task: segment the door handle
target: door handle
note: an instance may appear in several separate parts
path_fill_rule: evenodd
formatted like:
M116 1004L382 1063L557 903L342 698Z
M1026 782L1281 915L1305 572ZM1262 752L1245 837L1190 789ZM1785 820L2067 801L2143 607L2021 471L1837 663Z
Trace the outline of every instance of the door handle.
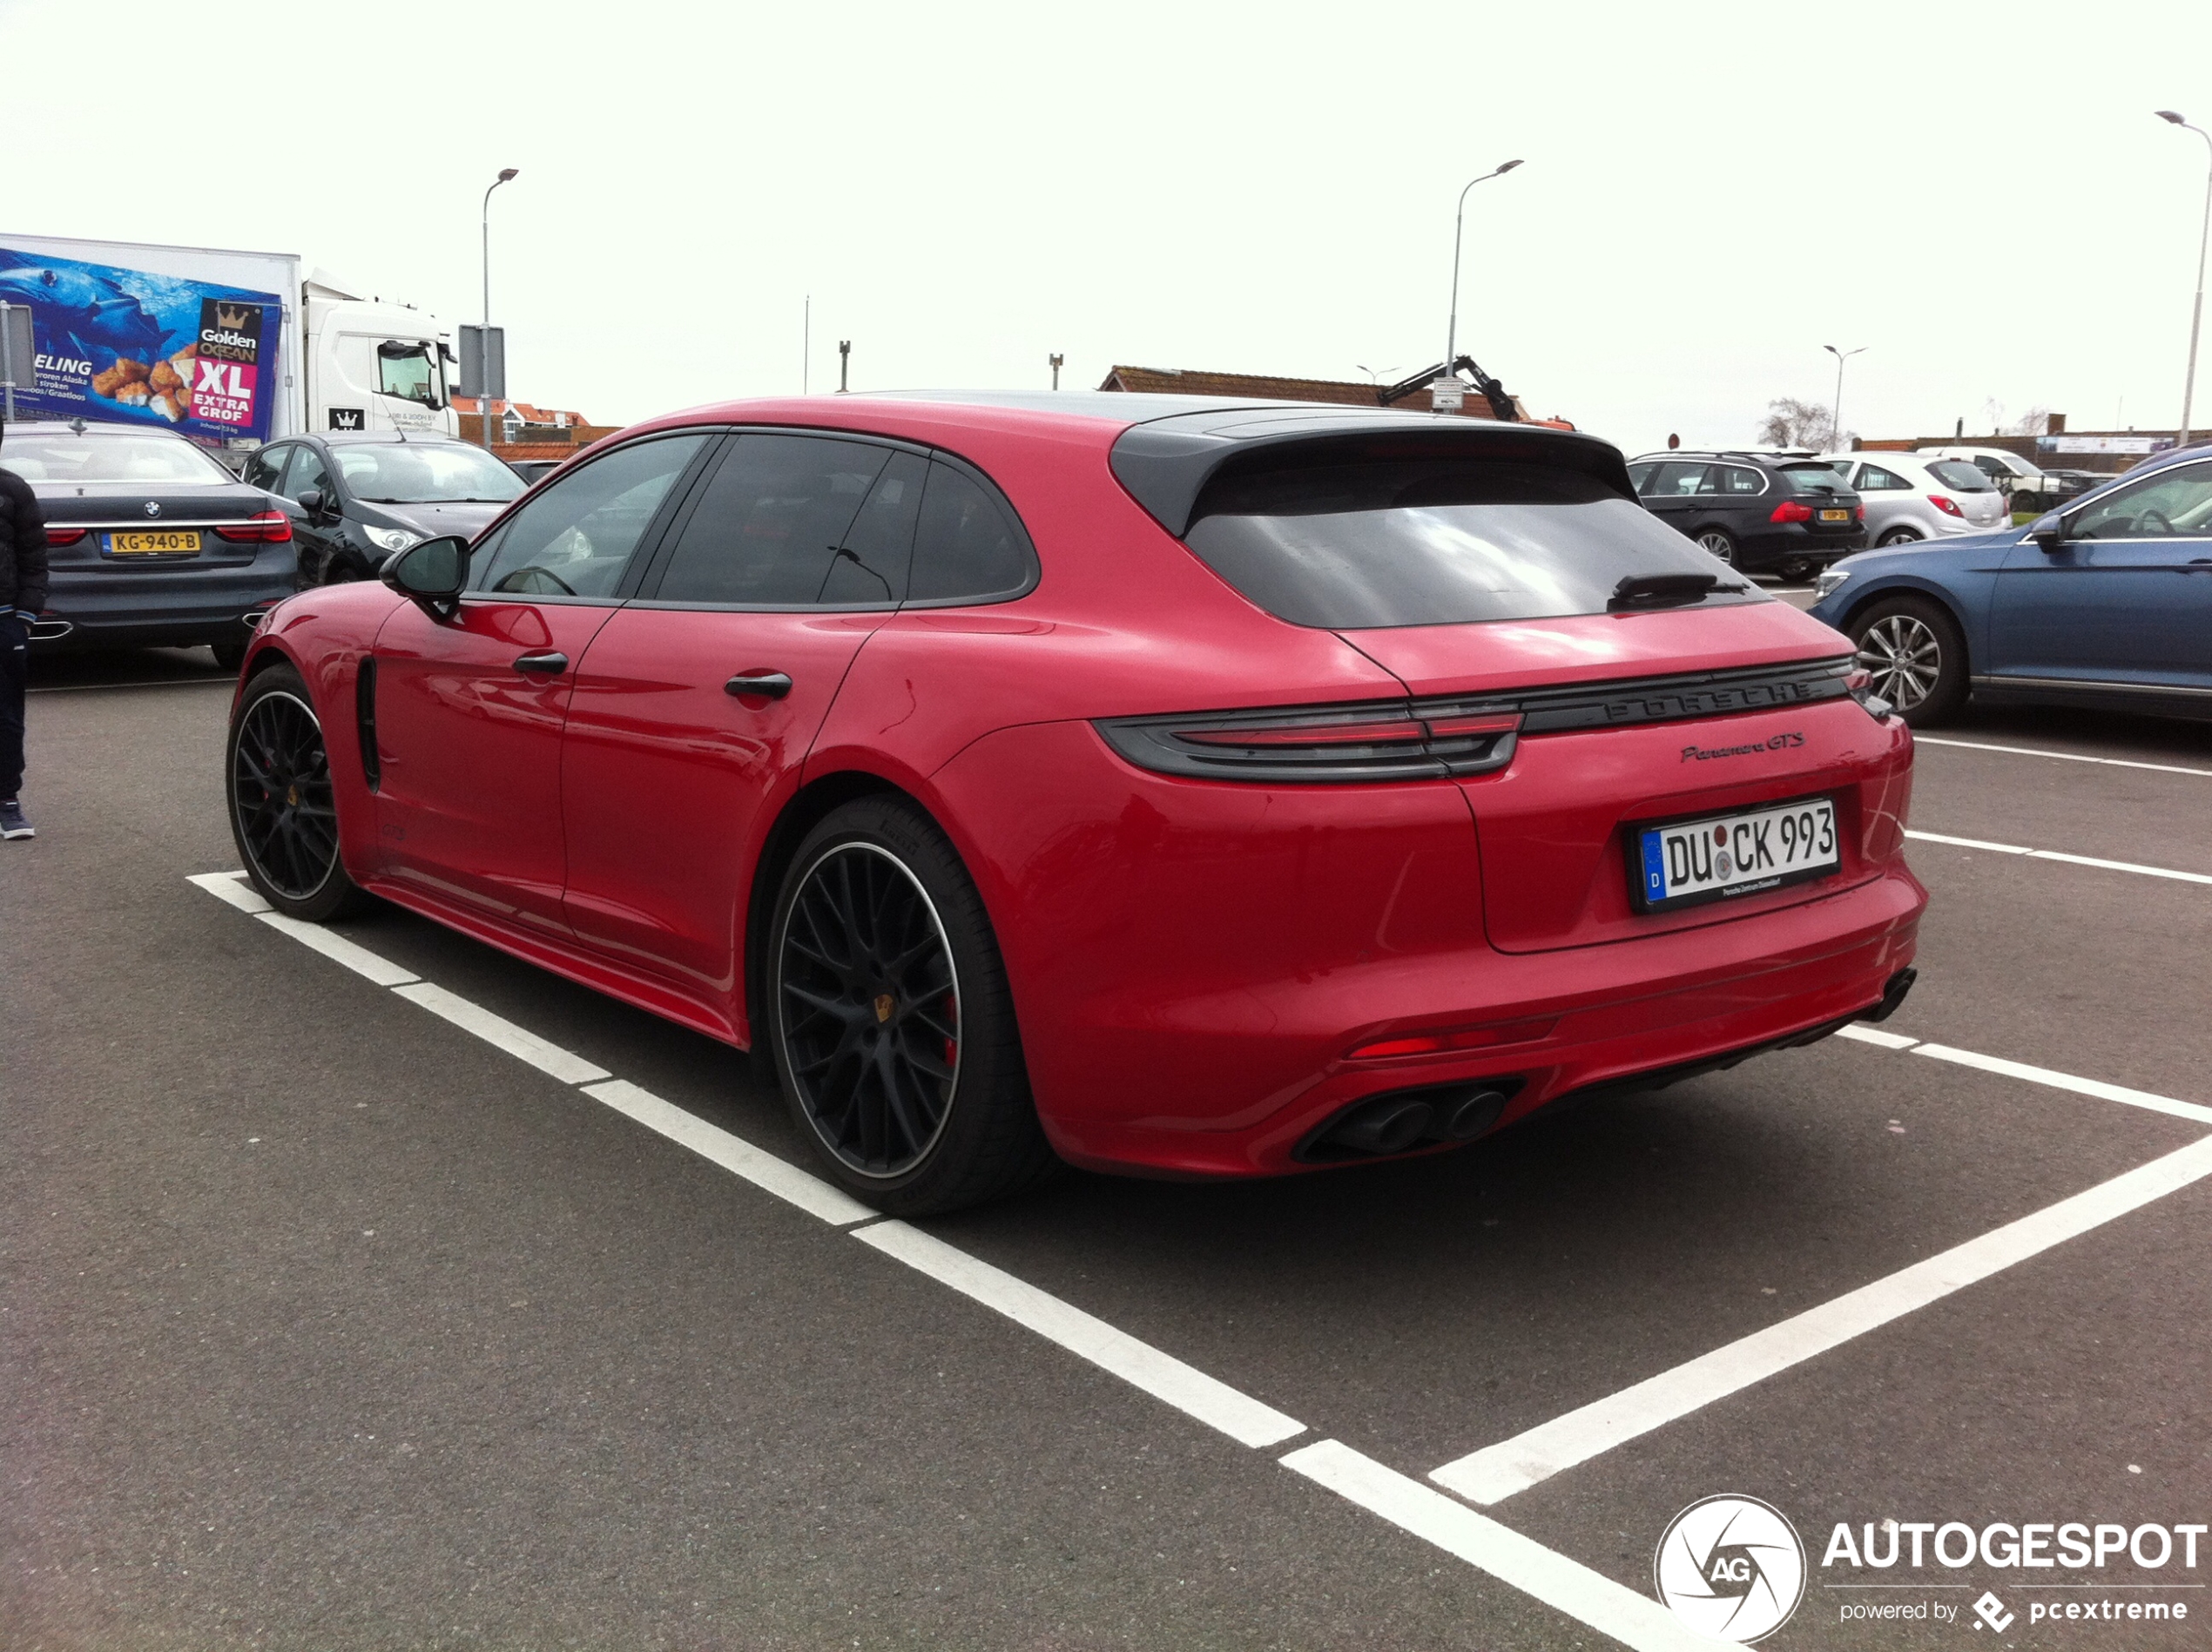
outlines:
M565 655L556 651L523 655L513 662L514 670L530 674L557 675L568 670L569 661Z
M725 691L733 696L758 696L772 699L780 699L788 694L792 685L792 678L780 672L733 675L725 684Z

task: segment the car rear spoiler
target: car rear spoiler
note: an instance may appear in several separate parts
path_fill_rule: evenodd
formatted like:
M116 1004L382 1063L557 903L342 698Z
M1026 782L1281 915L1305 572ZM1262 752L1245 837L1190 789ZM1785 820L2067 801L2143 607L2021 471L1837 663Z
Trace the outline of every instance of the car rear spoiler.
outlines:
M1173 536L1184 536L1205 485L1231 462L1270 467L1285 462L1328 463L1359 459L1465 458L1546 466L1589 475L1631 502L1637 500L1621 450L1595 436L1528 425L1407 413L1327 412L1247 408L1173 415L1131 426L1117 439L1110 453L1110 468L1127 491Z

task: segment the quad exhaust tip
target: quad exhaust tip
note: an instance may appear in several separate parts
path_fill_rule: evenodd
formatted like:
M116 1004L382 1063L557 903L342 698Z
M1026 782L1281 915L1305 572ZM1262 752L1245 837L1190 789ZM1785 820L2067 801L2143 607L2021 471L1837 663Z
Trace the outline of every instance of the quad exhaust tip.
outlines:
M53 641L64 637L75 629L73 623L64 619L41 617L30 622L27 627L27 635L30 641Z
M1335 1116L1312 1136L1295 1156L1305 1163L1329 1163L1398 1155L1426 1147L1453 1145L1473 1141L1493 1129L1521 1081L1518 1079L1488 1079L1390 1091L1357 1102Z

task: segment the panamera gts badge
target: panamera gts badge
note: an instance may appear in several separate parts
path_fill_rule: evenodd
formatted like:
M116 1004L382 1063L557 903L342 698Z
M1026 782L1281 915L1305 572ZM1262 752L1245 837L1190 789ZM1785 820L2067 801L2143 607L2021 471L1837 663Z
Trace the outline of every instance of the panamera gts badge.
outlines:
M1763 741L1725 747L1706 748L1693 745L1681 748L1680 760L1683 762L1696 760L1701 761L1749 755L1804 746L1804 738L1800 732L1786 732Z

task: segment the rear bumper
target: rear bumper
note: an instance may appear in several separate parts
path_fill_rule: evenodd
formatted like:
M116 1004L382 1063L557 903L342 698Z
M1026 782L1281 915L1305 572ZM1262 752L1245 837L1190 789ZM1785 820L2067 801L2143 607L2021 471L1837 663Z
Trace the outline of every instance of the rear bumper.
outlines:
M253 633L246 615L293 594L297 560L289 544L236 568L151 570L119 574L105 570L53 570L48 599L30 639L37 651L106 646L178 646L244 643Z
M1170 779L1123 765L1086 725L1048 724L1004 731L977 742L932 778L1005 952L1039 1114L1062 1156L1092 1168L1178 1177L1247 1177L1312 1169L1294 1156L1312 1131L1349 1104L1390 1090L1491 1077L1519 1081L1502 1123L1570 1092L1782 1039L1872 1009L1912 955L1925 893L1893 853L1834 893L1782 907L1610 943L1517 954L1496 951L1484 933L1480 848L1467 802L1452 785L1276 788ZM1349 1050L1420 1029L1500 1027L1518 1042L1443 1054L1351 1060Z

